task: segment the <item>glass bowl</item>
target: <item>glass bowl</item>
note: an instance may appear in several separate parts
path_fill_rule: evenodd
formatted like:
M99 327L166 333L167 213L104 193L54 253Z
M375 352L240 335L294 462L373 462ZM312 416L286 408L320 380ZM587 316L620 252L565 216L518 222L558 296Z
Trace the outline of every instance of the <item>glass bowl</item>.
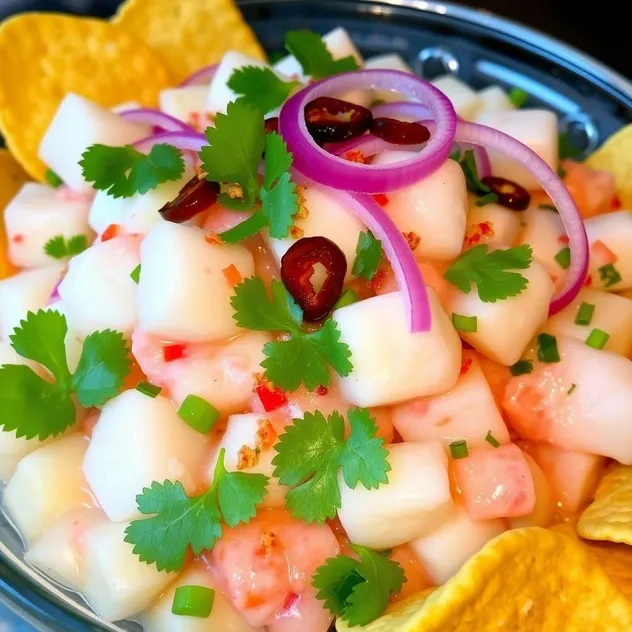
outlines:
M579 155L589 153L621 126L632 122L632 82L588 56L546 35L483 11L478 11L453 4L418 0L242 0L239 5L269 53L282 51L285 30L303 27L325 32L337 26L344 26L365 56L389 52L400 53L418 74L430 79L445 73L454 74L478 89L495 83L507 88L518 87L532 96L526 106L543 106L559 113L561 131L566 131ZM112 624L101 622L77 596L58 587L22 562L23 543L6 519L0 515L0 602L35 628L44 632L70 632L140 630L137 623Z

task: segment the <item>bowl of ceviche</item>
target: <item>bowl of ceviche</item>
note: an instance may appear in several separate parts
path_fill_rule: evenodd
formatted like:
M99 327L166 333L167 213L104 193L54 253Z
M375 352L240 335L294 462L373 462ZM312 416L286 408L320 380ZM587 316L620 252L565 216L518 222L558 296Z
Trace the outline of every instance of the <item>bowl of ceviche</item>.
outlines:
M0 150L0 474L2 482L1 600L37 629L172 632L483 631L504 628L520 631L632 630L632 424L632 162L632 85L617 74L555 40L497 17L452 5L398 1L301 2L128 0L110 20L27 12L0 25L0 128L8 149Z

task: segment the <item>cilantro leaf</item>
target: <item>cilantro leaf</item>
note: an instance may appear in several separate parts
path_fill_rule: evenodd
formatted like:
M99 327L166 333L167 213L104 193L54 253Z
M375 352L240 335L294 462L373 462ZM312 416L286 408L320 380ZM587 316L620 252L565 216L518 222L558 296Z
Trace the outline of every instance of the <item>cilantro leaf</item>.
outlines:
M376 239L370 231L359 233L358 242L356 248L356 257L353 264L352 273L356 276L371 280L377 271L383 253L381 241Z
M204 493L189 498L180 482L154 482L136 498L138 510L149 518L132 521L125 531L125 541L134 545L133 551L143 563L155 563L159 571L164 570L169 572L182 570L190 547L195 555L211 549L222 534L222 522L233 526L250 520L255 514L255 506L263 500L267 479L265 475L240 472L227 472L224 466L225 449L221 449L212 484Z
M329 318L320 329L311 333L305 335L310 344L317 352L321 358L331 365L339 376L344 377L348 375L353 370L353 366L350 361L351 353L347 344L340 342L341 335L336 322ZM326 386L330 383L327 379L327 383L319 382L315 387L321 384Z
M66 240L63 235L58 235L53 237L45 244L44 249L46 254L56 259L61 259L67 256L74 256L82 252L87 249L88 245L86 236L82 234L78 234Z
M293 217L298 210L298 196L295 183L290 180L290 175L287 171L279 179L272 189L268 190L264 188L261 189L262 212L268 221L269 227L269 232L271 237L280 239L286 237L293 222Z
M262 229L268 225L267 218L260 212L258 211L253 213L250 217L239 224L219 234L220 239L225 243L234 244L257 234Z
M528 286L528 280L518 272L511 272L507 270L527 269L530 265L532 260L532 248L526 244L504 250L495 250L490 252L487 244L481 244L470 249L461 254L450 266L444 274L444 278L463 292L469 294L472 282L477 286L480 299L484 302L494 302L518 295Z
M93 188L105 191L114 198L126 198L138 193L143 194L164 182L178 180L184 172L185 164L180 150L167 144L158 144L153 146L148 155L140 152L130 145L119 147L113 147L100 144L96 144L89 147L84 153L80 162L85 180L93 183Z
M334 615L349 623L349 626L366 625L378 618L384 611L391 595L400 592L406 579L403 569L398 563L387 558L384 554L359 545L350 545L359 556L360 561L341 555L329 559L317 569L312 579L312 585L318 590L317 599L324 601L324 607Z
M85 338L79 362L73 378L73 387L82 406L87 407L101 407L107 400L116 396L122 387L124 378L130 372L130 363L127 344L122 334L115 331L105 330L91 334Z
M60 176L48 167L45 174L45 179L48 185L52 187L57 189L63 185L63 180L59 177Z
M238 101L254 108L265 114L281 106L293 90L301 85L299 81L283 81L272 69L253 66L244 66L234 71L228 81L228 87L237 94L241 95Z
M265 137L263 113L247 104L238 102L228 103L226 114L218 114L215 120L215 127L207 127L206 134L209 145L203 146L199 154L202 162L202 168L207 174L207 179L218 182L225 182L239 185L242 190L243 208L250 208L255 202L259 186L257 171L265 147Z
M265 176L263 185L265 189L271 189L275 182L281 178L283 174L290 169L292 162L292 154L287 150L287 145L281 136L277 132L273 132L266 135L265 160Z
M285 47L299 62L303 70L303 74L310 76L316 80L336 74L356 70L360 67L353 56L348 56L335 61L320 35L310 30L303 29L285 32Z
M344 439L344 418L337 412L333 412L326 420L321 412L308 413L301 419L295 419L280 437L274 448L277 453L273 459L274 476L279 478L280 483L294 487L286 496L286 503L295 518L320 523L335 516L341 505L338 471L341 467L345 483L353 489L361 482L367 489L377 488L380 484L389 482L386 473L390 468L387 459L388 452L383 448L384 440L376 436L377 427L367 411L360 409L350 409L348 415L351 431L349 438Z
M464 174L467 189L473 193L479 195L489 194L492 190L479 179L475 156L473 150L466 150L462 156L459 147L449 156L458 162Z
M67 251L70 256L75 256L86 250L88 246L87 237L82 234L78 234L68 239L66 243Z

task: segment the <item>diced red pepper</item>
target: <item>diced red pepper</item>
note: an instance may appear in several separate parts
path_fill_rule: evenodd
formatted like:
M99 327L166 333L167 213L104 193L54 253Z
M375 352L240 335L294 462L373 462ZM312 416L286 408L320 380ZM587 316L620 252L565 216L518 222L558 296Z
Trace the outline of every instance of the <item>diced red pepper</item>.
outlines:
M101 235L101 242L105 242L117 236L120 228L120 224L110 224Z
M374 200L381 206L383 207L387 204L388 204L389 200L388 196L384 194L379 193L373 195Z
M270 412L279 408L287 404L288 400L285 392L279 388L274 387L270 384L264 381L263 381L256 386L256 392L266 412Z
M317 396L323 396L327 395L328 391L327 387L320 385L314 391Z
M466 374L469 370L472 364L472 358L470 357L464 357L462 362L460 371L460 375L462 375Z
M615 194L612 198L610 205L612 210L618 210L622 208L622 203L619 197Z
M590 274L588 274L584 282L584 286L587 287L591 286L592 282L592 275Z
M164 362L171 362L179 359L183 357L187 345L181 344L171 344L163 347L163 356Z
M569 244L569 239L568 235L564 234L563 234L558 237L558 242L565 245Z
M232 264L222 270L223 273L230 287L233 288L237 285L242 282L243 278L241 274L235 265Z

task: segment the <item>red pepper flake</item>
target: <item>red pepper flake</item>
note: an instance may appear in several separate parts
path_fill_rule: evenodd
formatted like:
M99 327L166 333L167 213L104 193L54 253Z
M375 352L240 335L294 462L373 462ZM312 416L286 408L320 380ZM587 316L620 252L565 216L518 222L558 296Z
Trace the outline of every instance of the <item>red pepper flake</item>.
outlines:
M558 237L558 241L560 244L567 245L569 244L569 239L568 235L564 234L563 234Z
M613 210L618 210L622 208L622 203L619 197L615 194L612 198L610 204L610 208Z
M277 438L277 434L270 420L266 419L262 419L258 421L258 428L255 437L255 444L257 449L261 450L269 448L274 444Z
M314 391L317 396L324 396L328 394L328 390L326 386L320 385Z
M262 378L259 378L255 390L266 412L270 412L279 408L287 404L288 400L285 392L279 388L275 387L269 382Z
M243 278L241 274L234 264L232 264L222 270L222 274L223 273L230 287L233 288L237 285L242 282Z
M460 375L464 375L468 372L471 367L472 363L472 359L471 357L467 357L463 359L460 370Z
M584 282L584 287L588 287L591 286L592 282L592 275L590 274L588 274Z
M251 468L257 465L259 460L259 450L253 449L246 445L243 445L239 451L237 458L236 469L241 471L242 470Z
M294 592L289 592L286 596L283 606L283 611L287 611L291 609L295 606L299 599L299 594Z
M120 228L120 224L110 224L101 235L101 242L105 242L117 236Z
M474 225L471 232L465 239L465 245L469 246L470 245L478 244L484 236L487 237L495 235L492 223L488 221L484 221Z
M361 163L362 164L366 164L366 158L362 152L358 150L351 150L344 154L343 158L351 162Z
M209 232L205 234L205 239L206 243L211 244L209 245L219 246L223 244L223 242L220 236L216 233L212 232Z
M376 203L383 207L390 202L388 196L384 194L379 193L372 196Z
M375 274L371 280L369 284L370 289L374 292L377 293L382 285L386 278L386 272L383 270L378 270Z
M17 233L12 237L11 241L17 244L22 243L24 240L24 235L22 234Z
M411 250L414 251L419 245L421 241L421 237L417 233L411 232L405 232L403 234Z
M179 359L183 357L187 345L181 344L170 344L163 347L163 358L164 362L171 362Z

